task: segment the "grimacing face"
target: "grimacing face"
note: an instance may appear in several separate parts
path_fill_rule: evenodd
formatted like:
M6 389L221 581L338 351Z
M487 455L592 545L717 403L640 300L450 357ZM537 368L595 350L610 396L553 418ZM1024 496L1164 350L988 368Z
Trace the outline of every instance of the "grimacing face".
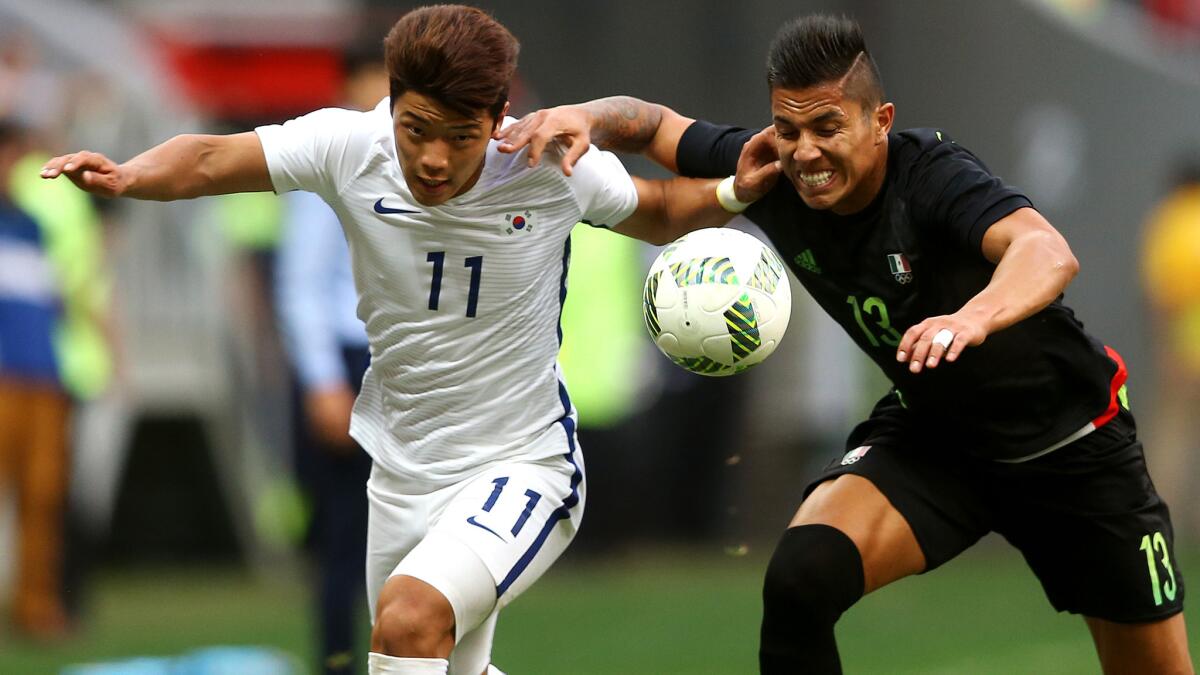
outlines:
M469 190L481 174L489 140L508 108L495 118L486 109L467 116L428 96L409 90L393 101L392 113L396 146L403 176L416 201L425 206L437 206Z
M839 215L856 213L869 205L880 189L886 174L887 152L887 135L893 121L894 105L885 102L873 110L865 110L860 102L846 95L840 82L830 82L804 88L775 87L771 92L772 112L776 135L776 146L783 172L795 187L805 204L814 209L831 211Z

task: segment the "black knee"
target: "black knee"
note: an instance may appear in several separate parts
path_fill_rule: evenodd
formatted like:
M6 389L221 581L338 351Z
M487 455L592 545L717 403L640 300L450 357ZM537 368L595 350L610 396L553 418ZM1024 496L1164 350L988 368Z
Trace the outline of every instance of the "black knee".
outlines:
M827 525L804 525L788 529L777 546L767 569L763 591L764 606L760 650L760 665L763 673L841 673L833 627L842 614L862 596L864 589L864 575L861 555L852 541L841 531Z
M778 543L767 569L763 592L765 608L801 614L810 622L819 624L836 622L843 612L862 596L864 588L864 578L861 555L852 541L841 531L827 525L804 525L788 529Z

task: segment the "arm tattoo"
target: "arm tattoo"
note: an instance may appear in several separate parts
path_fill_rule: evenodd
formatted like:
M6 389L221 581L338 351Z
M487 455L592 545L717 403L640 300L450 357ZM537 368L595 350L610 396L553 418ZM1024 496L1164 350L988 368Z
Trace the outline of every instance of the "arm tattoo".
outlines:
M653 139L661 123L662 113L660 107L632 97L618 96L596 100L582 105L591 117L591 133L593 141L603 149L634 153L642 152Z

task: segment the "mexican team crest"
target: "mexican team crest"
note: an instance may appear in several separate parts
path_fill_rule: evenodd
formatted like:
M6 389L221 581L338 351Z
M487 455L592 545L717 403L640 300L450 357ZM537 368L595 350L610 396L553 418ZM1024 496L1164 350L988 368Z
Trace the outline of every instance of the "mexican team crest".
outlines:
M841 465L846 466L853 464L860 460L871 448L871 446L861 446L846 453L840 463Z
M518 233L528 233L532 231L533 227L533 214L528 209L518 213L509 213L505 215L505 221L504 230L506 234L511 235Z
M907 257L902 253L897 253L887 255L888 262L891 272L898 283L903 284L907 284L911 282L913 278L912 269Z

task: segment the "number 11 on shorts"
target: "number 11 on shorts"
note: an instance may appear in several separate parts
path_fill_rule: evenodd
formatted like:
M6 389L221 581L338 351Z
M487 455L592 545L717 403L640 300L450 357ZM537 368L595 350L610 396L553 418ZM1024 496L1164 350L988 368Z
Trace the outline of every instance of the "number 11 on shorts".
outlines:
M1156 606L1162 605L1164 593L1167 601L1173 601L1176 596L1177 588L1175 576L1170 560L1165 539L1161 532L1156 531L1152 534L1145 535L1141 540L1140 550L1144 551ZM1169 578L1161 586L1156 561L1156 554L1161 556L1160 560Z
M516 518L514 523L510 530L511 535L515 537L519 534L538 503L543 498L541 494L531 489L525 490L526 502L523 509ZM493 480L493 490L482 506L482 511L489 514L500 499L501 494L508 482L508 477L501 477ZM494 530L479 522L473 516L467 519L468 523L475 525L495 534Z

